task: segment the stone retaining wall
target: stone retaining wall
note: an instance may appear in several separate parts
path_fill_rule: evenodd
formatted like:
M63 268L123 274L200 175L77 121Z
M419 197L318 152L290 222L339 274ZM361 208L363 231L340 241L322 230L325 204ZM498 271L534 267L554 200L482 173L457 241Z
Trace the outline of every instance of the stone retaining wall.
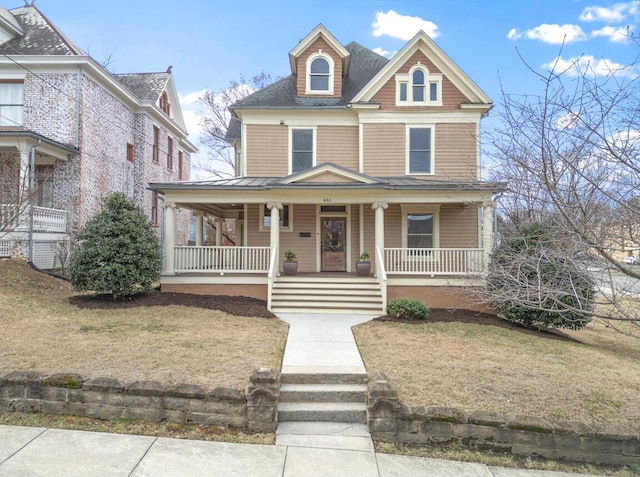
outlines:
M382 372L374 372L369 375L367 398L368 426L373 438L381 441L417 444L432 444L453 443L467 447L500 451L522 456L533 456L581 462L620 465L640 465L640 430L617 424L587 424L571 421L550 421L530 416L505 416L485 411L465 412L456 408L438 407L406 407L400 402L396 391Z
M90 417L104 419L138 419L157 422L165 421L185 424L220 425L249 429L254 432L274 432L277 425L277 401L280 385L279 373L268 369L261 369L252 374L246 392L231 388L219 387L211 390L197 385L184 384L168 386L156 381L141 381L125 384L113 378L101 378L85 379L77 374L57 374L48 376L37 372L14 371L0 377L0 411L37 412Z

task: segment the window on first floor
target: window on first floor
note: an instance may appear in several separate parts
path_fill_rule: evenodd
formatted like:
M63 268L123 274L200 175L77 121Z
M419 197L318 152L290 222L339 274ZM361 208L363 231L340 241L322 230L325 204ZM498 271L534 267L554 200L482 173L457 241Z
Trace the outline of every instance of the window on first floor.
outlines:
M0 80L0 126L5 127L18 127L23 125L24 95L24 84L22 80L18 81L12 80Z
M288 204L283 204L283 207L280 211L280 231L288 231L292 230L291 209L293 208ZM270 230L271 226L271 209L268 208L266 204L262 206L260 217L260 231Z
M49 208L53 208L53 170L51 166L36 166L35 171L35 194L34 201L37 206Z
M154 192L152 195L151 216L150 219L152 225L157 226L159 225L159 199L157 193Z
M407 174L433 174L433 127L414 127L412 126L407 128L407 165L406 169Z
M403 233L403 247L410 249L430 249L439 247L438 231L439 209L434 206L402 206Z
M314 129L300 128L291 129L291 173L299 172L314 166Z

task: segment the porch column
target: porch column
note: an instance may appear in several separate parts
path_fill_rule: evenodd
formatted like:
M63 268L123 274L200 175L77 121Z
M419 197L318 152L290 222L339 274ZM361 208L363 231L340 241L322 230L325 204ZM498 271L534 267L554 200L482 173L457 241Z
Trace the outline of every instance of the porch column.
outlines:
M17 222L17 230L29 230L29 205L31 198L30 161L31 163L31 147L21 141L18 141L18 149L20 157L19 183L18 188L18 195L16 198L16 203L17 209L14 217Z
M494 214L495 202L491 200L483 202L483 223L482 236L484 260L484 268L488 267L489 259L494 247Z
M277 260L279 260L279 234L280 212L283 208L283 204L280 202L273 202L271 203L267 203L267 208L271 211L270 222L270 245L271 249L276 251L277 256Z
M175 240L175 203L171 202L165 202L164 207L165 211L164 216L164 247L165 251L164 274L174 274Z
M388 203L384 202L376 202L372 204L372 208L375 212L375 236L374 234L375 242L375 247L380 249L381 253L384 253L384 210L388 208ZM376 253L374 250L374 254ZM377 254L376 257L377 260Z
M203 244L203 220L204 214L201 212L197 212L196 215L196 220L195 241L195 245L198 246L202 246Z
M220 217L216 217L215 219L216 235L216 246L221 246L222 244L222 220Z

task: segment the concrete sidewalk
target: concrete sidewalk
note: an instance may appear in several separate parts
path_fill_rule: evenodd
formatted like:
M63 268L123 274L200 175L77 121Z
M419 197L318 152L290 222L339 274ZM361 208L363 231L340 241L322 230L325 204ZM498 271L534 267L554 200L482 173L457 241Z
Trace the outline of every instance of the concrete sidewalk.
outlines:
M231 476L254 477L330 477L334 476L357 477L408 477L421 476L444 477L575 477L582 475L489 467L479 464L344 450L209 442L53 429L6 426L0 426L0 477L72 477L76 476L107 477L113 476L152 477Z

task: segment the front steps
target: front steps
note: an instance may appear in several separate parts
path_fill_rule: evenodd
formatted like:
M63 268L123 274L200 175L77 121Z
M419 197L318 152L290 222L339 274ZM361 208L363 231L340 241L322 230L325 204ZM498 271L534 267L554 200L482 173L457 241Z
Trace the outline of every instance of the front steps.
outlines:
M271 299L271 311L275 313L339 313L362 314L382 314L382 297L379 285L375 278L350 276L341 277L303 276L280 276L274 281Z
M276 434L276 445L358 450L372 452L373 446L366 424L366 408L365 403L368 375L359 373L330 373L324 374L302 373L282 373L281 378L280 400L278 406L278 416L279 424Z

